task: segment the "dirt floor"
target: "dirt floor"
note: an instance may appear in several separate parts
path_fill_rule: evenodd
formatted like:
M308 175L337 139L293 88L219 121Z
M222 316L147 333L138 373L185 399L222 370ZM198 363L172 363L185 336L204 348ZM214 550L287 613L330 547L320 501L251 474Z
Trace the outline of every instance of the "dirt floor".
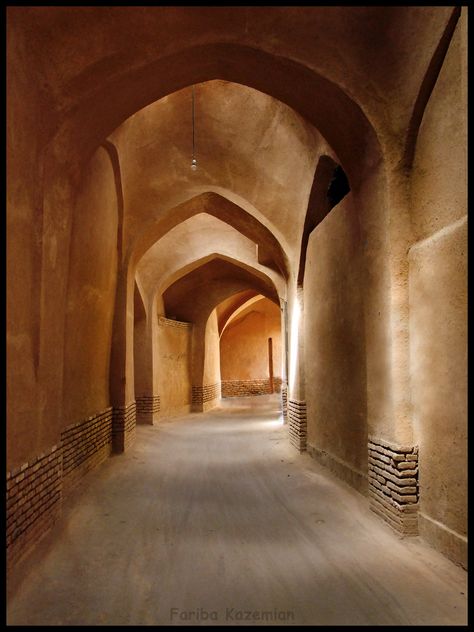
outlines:
M8 625L73 625L266 624L363 625L466 624L466 573L417 538L401 540L368 509L368 500L334 477L305 454L300 455L290 446L276 395L224 400L219 410L161 421L157 426L138 426L136 443L127 453L113 457L87 476L65 503L62 518L28 558L17 566L9 584Z

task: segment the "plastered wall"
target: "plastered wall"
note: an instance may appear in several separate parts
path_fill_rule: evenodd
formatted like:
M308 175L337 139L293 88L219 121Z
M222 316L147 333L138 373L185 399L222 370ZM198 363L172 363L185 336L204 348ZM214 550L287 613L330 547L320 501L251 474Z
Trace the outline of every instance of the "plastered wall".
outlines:
M68 285L65 341L63 425L79 421L109 406L109 372L116 283L117 259L117 198L113 171L108 154L103 148L99 148L84 171L76 205L74 210Z
M157 348L159 368L158 377L158 384L160 399L160 415L164 416L189 412L191 404L191 361L192 327L185 323L159 318L157 330Z
M410 278L410 337L413 415L415 441L419 444L420 514L420 533L437 548L456 561L467 564L466 551L467 517L466 513L467 493L467 268L466 130L467 122L465 72L466 62L466 16L462 15L424 115L417 142L411 192L411 217L416 240L409 252Z
M218 324L216 310L214 309L208 319L205 331L205 349L204 362L203 385L212 385L220 383L221 377L221 372L219 350L219 339Z
M269 377L268 344L268 338L272 338L273 354L273 375L281 378L281 317L279 307L267 299L262 299L241 312L235 319L229 323L222 335L220 343L220 359L222 380L243 380L264 379Z
M364 269L361 254L361 237L358 218L349 193L312 232L309 240L304 281L304 311L305 392L307 407L307 445L317 449L317 454L325 463L361 491L365 491L367 467L367 401L365 331L362 288L364 283Z

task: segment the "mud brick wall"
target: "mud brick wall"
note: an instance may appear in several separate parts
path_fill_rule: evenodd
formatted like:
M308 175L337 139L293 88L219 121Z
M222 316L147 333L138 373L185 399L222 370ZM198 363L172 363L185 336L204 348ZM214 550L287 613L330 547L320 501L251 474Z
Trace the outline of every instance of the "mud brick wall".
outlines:
M369 453L369 490L370 508L395 530L402 535L418 535L418 446L396 445L380 439L369 437L368 449Z
M281 388L281 395L282 413L284 421L287 422L288 418L288 412L287 391L287 384L283 382L282 381Z
M22 554L26 550L46 533L60 514L61 497L62 453L61 446L53 446L48 452L41 454L21 466L7 473L7 562L9 567L15 563Z
M300 452L306 450L307 436L307 419L306 402L292 399L288 399L287 405L288 413L289 437L291 442Z
M193 408L201 406L219 397L220 397L220 383L214 383L216 384L201 386L192 386L192 404Z
M262 378L264 379L242 380L227 380L221 382L222 397L237 397L268 394L271 393L270 378ZM274 378L274 392L279 392L281 387L281 378Z
M112 432L113 452L122 452L128 448L133 442L135 438L136 424L136 402L134 402L124 407L113 407Z
M136 404L134 403L122 408L108 408L75 424L66 427L61 433L59 442L48 451L41 454L7 473L7 564L9 568L17 562L50 528L61 514L61 501L86 473L96 467L115 451L122 452L130 446L135 436L136 416Z
M153 416L160 412L160 395L142 395L136 397L136 407L137 423L149 422L153 422Z
M110 456L112 449L112 408L110 407L103 411L65 429L61 434L61 440L63 456L62 464L63 490L66 493L90 470Z

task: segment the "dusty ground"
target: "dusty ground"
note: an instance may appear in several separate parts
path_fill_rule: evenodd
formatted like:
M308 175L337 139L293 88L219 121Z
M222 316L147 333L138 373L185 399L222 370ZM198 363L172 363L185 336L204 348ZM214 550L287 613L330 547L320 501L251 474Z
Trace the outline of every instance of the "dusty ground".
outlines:
M89 476L66 502L62 518L29 558L20 563L9 585L8 623L45 625L108 624L214 624L260 623L369 625L374 624L466 624L466 573L417 539L401 540L367 509L367 500L315 463L308 455L300 455L287 443L287 428L281 425L276 395L225 401L219 410L164 421L154 427L138 427L136 444L128 453L111 458Z

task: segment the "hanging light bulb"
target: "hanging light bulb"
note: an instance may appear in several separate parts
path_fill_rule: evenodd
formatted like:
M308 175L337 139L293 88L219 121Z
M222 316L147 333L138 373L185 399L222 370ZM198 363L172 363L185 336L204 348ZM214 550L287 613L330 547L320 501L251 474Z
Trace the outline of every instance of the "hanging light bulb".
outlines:
M197 168L197 161L195 157L195 89L193 84L192 89L192 153L193 157L192 158L191 168L194 172Z

